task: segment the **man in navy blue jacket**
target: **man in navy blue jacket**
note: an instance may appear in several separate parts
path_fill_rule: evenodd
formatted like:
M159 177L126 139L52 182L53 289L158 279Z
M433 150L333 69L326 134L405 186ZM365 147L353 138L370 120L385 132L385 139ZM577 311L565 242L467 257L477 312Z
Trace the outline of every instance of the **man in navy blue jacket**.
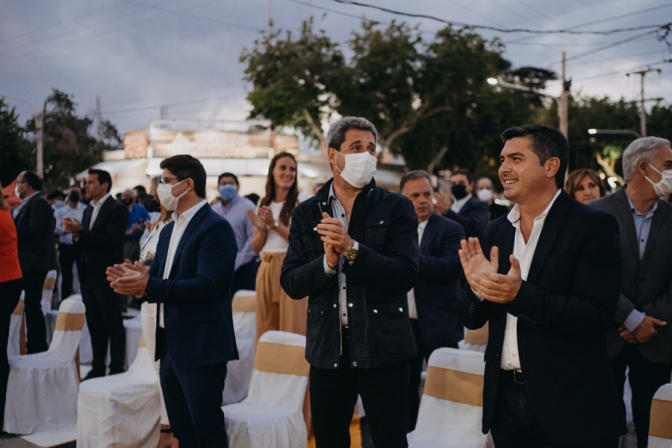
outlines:
M206 173L200 162L189 155L178 155L160 162L163 173L158 190L161 203L170 210L175 210L172 223L168 224L161 234L154 261L148 273L138 265L135 270L123 265L116 265L107 271L112 287L120 294L133 295L151 303L159 303L156 356L161 360L160 376L166 407L173 431L181 447L227 447L227 439L221 407L227 361L238 358L231 313L231 286L237 249L234 233L228 222L213 211L205 200Z
M461 240L465 238L465 232L460 224L434 213L433 190L429 174L422 170L407 172L402 178L400 184L400 192L412 201L418 218L419 258L418 276L413 289L408 293L409 315L418 353L410 362L409 367L410 378L408 390L409 394L409 432L414 430L419 408L419 390L423 361L428 359L434 350L441 347L458 347L458 341L463 338L463 326L455 310L455 303L460 295L460 277L462 270L458 253Z

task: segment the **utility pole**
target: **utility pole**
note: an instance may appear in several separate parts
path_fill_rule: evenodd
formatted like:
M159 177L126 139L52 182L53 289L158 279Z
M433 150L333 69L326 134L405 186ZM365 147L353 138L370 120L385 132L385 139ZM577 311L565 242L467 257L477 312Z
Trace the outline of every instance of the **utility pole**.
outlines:
M42 113L35 116L35 123L37 139L37 174L42 178L44 178L43 146L44 119L46 115L46 111L47 101L45 100L43 107Z
M568 141L568 93L570 83L566 79L566 54L563 50L562 55L562 88L558 104L559 129Z
M646 113L645 106L644 83L644 79L647 73L652 72L656 72L661 73L661 70L657 68L653 68L649 67L648 69L633 72L625 73L628 78L631 74L636 75L640 75L640 108L641 106L640 115L640 133L643 137L647 137Z

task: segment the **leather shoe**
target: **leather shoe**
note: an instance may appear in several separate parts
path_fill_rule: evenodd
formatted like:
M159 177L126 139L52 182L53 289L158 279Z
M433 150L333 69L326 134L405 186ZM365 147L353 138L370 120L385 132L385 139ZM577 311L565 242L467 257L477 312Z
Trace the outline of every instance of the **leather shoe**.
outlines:
M105 376L104 373L96 370L92 370L81 380L84 381L98 377L102 377Z

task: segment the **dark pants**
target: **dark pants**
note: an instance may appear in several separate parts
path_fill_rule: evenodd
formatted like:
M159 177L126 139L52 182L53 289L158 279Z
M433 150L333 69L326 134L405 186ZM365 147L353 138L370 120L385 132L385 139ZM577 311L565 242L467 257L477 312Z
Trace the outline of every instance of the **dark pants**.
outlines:
M61 301L69 297L73 291L73 267L76 263L78 273L81 273L78 248L76 246L69 244L59 244L59 263L62 277L61 288Z
M47 273L47 271L33 271L29 272L24 272L22 282L25 293L24 299L25 307L26 331L27 340L26 345L27 353L30 354L42 352L48 350L45 320L41 305L42 293Z
M81 285L83 301L86 307L86 319L91 337L93 359L92 364L92 371L99 375L105 375L106 371L105 361L109 343L110 353L110 374L122 373L124 368L126 336L121 313L120 302L121 298L106 284L82 280Z
M426 345L423 339L419 327L418 319L410 319L411 326L416 343L418 354L419 355L409 361L409 380L408 393L409 415L409 425L408 432L414 431L416 425L420 402L420 391L421 375L424 361L428 361L430 354L438 347L430 347ZM457 348L457 344L452 345L445 345L448 347Z
M608 440L571 446L559 445L549 440L542 432L538 422L532 411L524 385L514 382L510 372L501 371L491 430L494 443L497 448L558 448L562 447L573 448L618 448L618 437Z
M636 430L638 448L646 448L648 444L648 433L650 421L650 410L653 397L658 388L664 384L669 383L672 372L672 364L656 363L646 360L641 354L636 345L627 345L620 353L611 359L619 394L623 396L626 366L629 368L628 377L632 391L632 404L633 419Z
M175 362L167 345L160 366L160 377L165 404L173 433L179 441L180 448L222 448L228 446L224 417L222 409L222 396L227 372L226 363L220 363L193 368L181 368Z
M409 377L408 361L387 366L365 369L351 368L349 339L343 338L343 351L338 369L323 369L310 367L310 401L313 427L317 448L350 448L350 434L349 430L358 394L361 396L374 445L378 447L390 448L407 447L406 430L408 426L408 415L407 392Z
M239 290L250 290L254 291L256 287L256 276L259 265L259 261L255 258L235 271L232 282L232 294Z
M22 288L22 279L5 282L0 282L0 346L6 349L0 351L0 422L4 420L4 413L6 398L6 393L9 370L9 366L6 347L8 346L9 331L12 312L15 308L19 300Z

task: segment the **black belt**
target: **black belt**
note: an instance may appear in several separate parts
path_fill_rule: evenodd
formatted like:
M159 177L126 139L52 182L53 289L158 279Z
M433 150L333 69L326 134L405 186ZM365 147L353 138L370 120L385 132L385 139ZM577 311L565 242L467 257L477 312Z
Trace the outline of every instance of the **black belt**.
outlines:
M350 333L349 326L347 326L341 325L341 335L342 339L349 339L350 337Z
M522 371L512 370L500 370L502 376L506 376L505 377L510 379L514 382L521 385L525 383L524 381L524 377Z

